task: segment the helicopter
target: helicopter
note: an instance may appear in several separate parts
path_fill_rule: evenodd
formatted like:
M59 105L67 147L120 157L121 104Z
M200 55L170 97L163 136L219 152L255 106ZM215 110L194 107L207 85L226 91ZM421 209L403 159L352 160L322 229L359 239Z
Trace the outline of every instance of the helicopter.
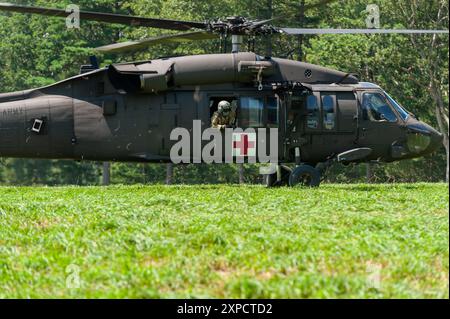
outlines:
M271 20L250 20L239 16L202 22L161 19L95 12L79 11L80 19L135 26L184 31L184 33L165 35L148 39L111 44L96 49L101 52L114 53L138 50L153 44L214 39L219 38L224 47L231 36L232 53L225 53L161 58L145 61L112 64L101 69L94 57L90 65L81 66L80 74L48 86L24 91L0 94L0 157L130 162L174 163L171 151L178 141L172 137L174 129L180 128L189 133L193 132L196 122L203 130L211 128L211 119L223 100L234 106L235 118L231 129L241 129L236 140L226 138L224 129L215 131L223 141L213 143L224 150L222 157L231 157L238 147L242 153L238 156L245 161L259 160L250 154L256 149L256 140L263 139L262 147L270 151L275 150L276 158L273 168L263 174L267 186L319 186L327 168L337 163L391 162L425 156L437 150L442 143L443 135L408 111L378 85L360 81L356 75L289 59L261 56L252 52L240 52L245 38L271 35L420 33L425 34L448 34L448 30L342 29L316 29L282 28L271 25ZM0 3L0 11L38 14L50 16L68 17L67 10ZM208 141L189 137L188 149L201 149ZM204 161L192 152L183 159L196 163Z

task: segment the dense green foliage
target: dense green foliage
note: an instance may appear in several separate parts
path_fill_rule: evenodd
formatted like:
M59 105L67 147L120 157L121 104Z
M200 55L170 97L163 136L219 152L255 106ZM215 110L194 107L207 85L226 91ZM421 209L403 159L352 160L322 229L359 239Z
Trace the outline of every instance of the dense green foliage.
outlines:
M227 186L145 186L98 188L0 188L0 298L60 298L86 297L101 298L189 298L193 297L264 298L356 298L362 297L385 298L448 298L449 251L448 186L444 184L393 185L331 185L318 189L288 189L269 190L256 186L237 187ZM78 275L80 281L74 282L74 275Z
M306 61L360 74L361 79L378 83L409 109L448 135L448 36L427 36L377 35L371 36L360 35L356 36L312 36L304 38L301 57ZM48 84L76 74L81 64L85 64L94 47L118 41L143 38L163 33L165 31L140 28L133 28L82 21L81 30L67 30L63 19L27 15L0 13L0 91L4 92L24 89ZM212 18L239 14L255 18L266 18L270 16L268 5L272 3L272 15L280 18L275 20L277 25L319 27L365 27L366 1L359 0L333 1L329 4L306 12L306 19L300 20L299 1L290 0L270 1L204 0L159 0L155 1L139 0L117 2L112 0L90 1L39 0L15 2L64 8L67 4L75 2L82 8L88 10L203 21ZM0 184L98 184L100 169L97 163L83 163L8 159L0 162ZM401 0L378 0L373 2L380 5L382 27L411 28L448 28L448 13L442 13L442 7L448 12L448 0L417 1ZM445 179L446 153L443 147L437 154L426 158L387 165L373 168L375 181L441 181ZM156 46L142 52L118 56L99 56L104 65L114 61L125 61L146 59L162 56L218 52L218 41L203 42L177 45ZM178 182L201 183L234 182L238 180L236 167L232 166L178 167L174 179ZM120 183L151 182L163 182L165 174L164 165L141 165L113 164L113 182ZM298 59L300 54L297 38L292 37L278 37L273 39L273 55ZM329 181L362 181L365 177L364 168L335 168L328 176ZM259 181L256 167L248 167L246 177L249 182ZM263 54L267 53L267 39L258 39L256 49L257 53ZM312 0L305 3L318 3Z

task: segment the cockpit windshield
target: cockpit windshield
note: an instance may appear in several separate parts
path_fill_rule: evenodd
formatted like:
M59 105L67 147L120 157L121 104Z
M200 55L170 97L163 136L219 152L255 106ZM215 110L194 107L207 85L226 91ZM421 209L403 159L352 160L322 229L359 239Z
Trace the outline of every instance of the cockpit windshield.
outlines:
M385 122L383 121L392 122L398 122L397 116L389 104L390 104L385 96L381 92L375 91L370 91L363 94L363 101L364 117L372 121L377 122Z
M409 115L409 113L398 103L386 92L384 92L386 96L391 104L397 111L400 115L403 120L405 121L408 119Z

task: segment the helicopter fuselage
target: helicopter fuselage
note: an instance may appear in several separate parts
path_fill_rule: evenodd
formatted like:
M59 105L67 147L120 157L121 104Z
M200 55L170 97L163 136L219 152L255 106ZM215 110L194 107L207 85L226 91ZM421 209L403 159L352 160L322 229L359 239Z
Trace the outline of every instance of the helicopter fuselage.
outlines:
M201 121L202 129L211 128L211 118L219 102L226 99L236 107L235 128L278 128L278 158L280 163L292 163L300 156L303 163L318 164L353 149L368 148L371 154L350 161L360 162L375 161L389 162L423 156L436 150L441 143L442 135L406 111L379 87L369 83L361 83L352 75L310 64L275 58L263 58L251 53L237 53L179 57L132 63L116 64L76 76L46 87L0 95L0 157L59 159L135 162L171 162L170 151L175 142L170 133L176 128L184 128L192 132L194 121Z

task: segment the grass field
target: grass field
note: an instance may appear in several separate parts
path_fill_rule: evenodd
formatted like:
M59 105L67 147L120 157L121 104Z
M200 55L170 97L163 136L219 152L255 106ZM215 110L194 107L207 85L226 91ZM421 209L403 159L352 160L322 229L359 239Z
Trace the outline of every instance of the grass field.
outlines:
M449 190L446 184L415 184L411 185L326 185L318 189L282 189L270 190L256 186L144 186L97 188L0 188L0 298L238 298L354 298L363 297L386 298L448 298L449 254Z

